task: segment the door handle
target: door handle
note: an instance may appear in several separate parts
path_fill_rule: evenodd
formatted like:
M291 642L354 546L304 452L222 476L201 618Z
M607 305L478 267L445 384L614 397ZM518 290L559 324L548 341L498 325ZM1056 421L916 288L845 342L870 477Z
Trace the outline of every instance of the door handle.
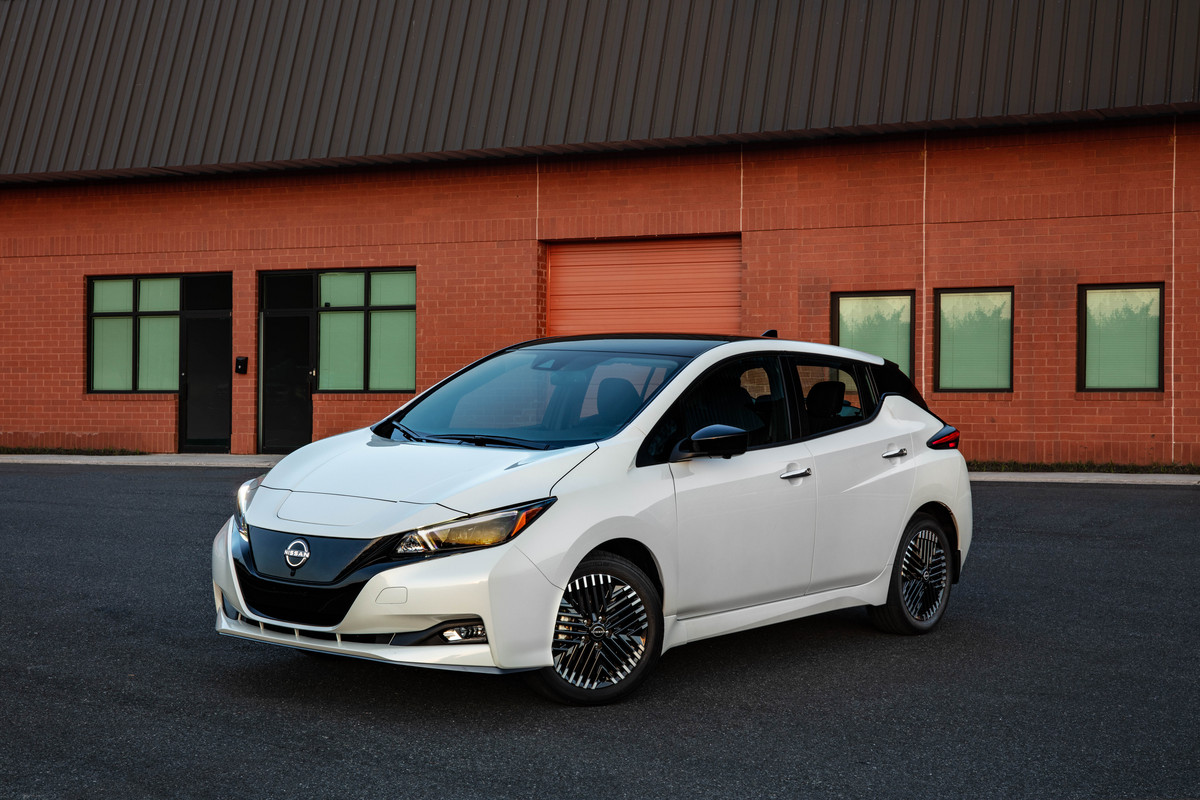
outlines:
M805 468L803 469L791 470L784 473L779 476L781 479L788 480L812 476L812 468Z
M900 458L908 455L906 448L900 448L889 452L885 452L882 457L886 459Z

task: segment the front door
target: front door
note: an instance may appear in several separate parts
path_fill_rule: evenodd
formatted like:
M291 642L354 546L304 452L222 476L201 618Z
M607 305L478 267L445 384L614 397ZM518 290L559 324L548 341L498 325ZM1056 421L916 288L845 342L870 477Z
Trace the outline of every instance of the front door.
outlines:
M232 275L220 273L184 276L181 281L179 415L179 452L229 452L231 443L233 358L232 353Z
M312 314L264 314L262 320L260 453L288 453L312 441L312 392L314 367L312 355Z
M227 313L223 316L192 317L185 314L181 319L183 336L180 390L180 452L229 452L231 439L232 373L231 321Z
M813 461L806 446L791 435L783 376L776 356L758 356L729 360L704 376L663 421L686 437L709 425L728 425L747 431L749 451L731 458L696 458L669 464L675 485L678 528L678 617L682 619L802 596L809 585L817 503L816 485L809 476Z

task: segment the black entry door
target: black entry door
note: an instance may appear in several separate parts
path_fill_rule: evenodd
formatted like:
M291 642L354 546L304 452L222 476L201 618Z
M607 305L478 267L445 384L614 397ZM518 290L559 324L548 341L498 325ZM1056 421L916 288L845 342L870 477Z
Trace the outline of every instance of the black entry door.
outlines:
M231 320L227 313L222 316L190 316L185 313L182 319L182 348L180 394L180 450L184 452L229 452L231 440L232 362Z
M260 451L264 453L288 453L312 440L312 315L268 313L262 317L262 363Z
M185 275L181 281L179 416L179 452L229 452L231 442L233 361L232 356L232 276L227 273Z

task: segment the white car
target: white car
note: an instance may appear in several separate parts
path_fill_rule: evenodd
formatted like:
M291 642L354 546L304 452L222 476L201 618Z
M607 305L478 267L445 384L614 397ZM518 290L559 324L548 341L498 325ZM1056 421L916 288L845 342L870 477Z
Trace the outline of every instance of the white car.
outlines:
M971 494L957 431L932 414L911 382L889 361L850 349L767 338L630 335L543 339L504 349L439 382L379 424L307 445L238 491L236 511L214 540L212 557L217 632L224 635L405 665L487 672L528 672L535 686L558 701L579 704L611 703L639 685L663 651L692 641L850 606L864 606L880 628L903 634L927 633L940 621L972 540Z

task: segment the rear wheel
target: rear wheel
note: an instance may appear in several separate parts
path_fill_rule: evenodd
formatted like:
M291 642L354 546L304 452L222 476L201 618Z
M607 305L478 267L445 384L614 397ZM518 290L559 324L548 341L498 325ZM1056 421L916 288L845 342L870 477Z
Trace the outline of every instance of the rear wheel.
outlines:
M629 694L644 680L661 651L663 623L660 598L654 586L643 572L626 558L600 552L585 559L575 571L562 596L556 618L552 643L553 665L529 674L534 687L551 699L572 705L595 705L614 702Z
M951 581L949 556L950 552L949 540L941 525L934 517L919 513L910 522L901 539L894 564L886 604L867 608L869 617L876 626L888 632L909 635L928 633L936 626L944 614L949 598Z

